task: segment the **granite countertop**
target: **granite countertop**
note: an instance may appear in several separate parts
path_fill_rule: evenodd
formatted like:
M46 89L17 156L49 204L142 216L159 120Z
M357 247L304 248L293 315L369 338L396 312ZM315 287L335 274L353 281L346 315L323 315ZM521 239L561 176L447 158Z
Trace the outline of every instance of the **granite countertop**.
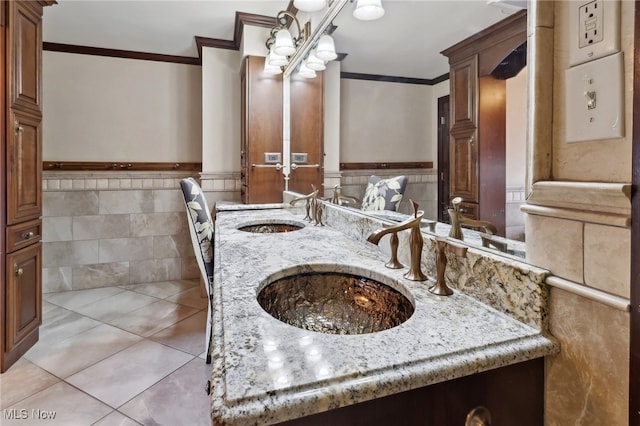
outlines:
M558 352L557 343L533 328L460 292L448 297L435 296L427 291L428 283L405 280L402 275L407 269L393 270L385 268L386 257L377 246L357 241L334 229L310 224L288 209L262 210L218 211L216 222L213 343L212 372L212 420L219 425L252 425L276 423L536 358ZM414 314L405 322L394 328L376 333L357 335L322 334L293 327L272 317L261 308L256 299L259 290L272 280L295 273L312 271L338 271L376 279L395 288L407 296L415 305ZM298 231L274 234L259 234L240 231L237 227L270 222L300 223L306 226Z

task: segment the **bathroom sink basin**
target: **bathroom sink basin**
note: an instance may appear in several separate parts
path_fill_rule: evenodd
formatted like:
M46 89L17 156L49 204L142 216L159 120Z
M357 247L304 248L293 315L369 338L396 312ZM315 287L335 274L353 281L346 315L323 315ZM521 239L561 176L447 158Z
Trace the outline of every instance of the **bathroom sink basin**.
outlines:
M292 222L284 221L277 222L271 222L249 223L244 224L238 227L238 229L245 232L260 233L282 233L296 231L300 229L304 228L304 224L291 221Z
M261 307L273 317L292 326L316 332L335 334L363 334L376 332L392 328L405 322L414 313L414 304L404 295L395 289L376 280L346 273L328 272L311 272L284 277L267 284L259 293L257 299Z

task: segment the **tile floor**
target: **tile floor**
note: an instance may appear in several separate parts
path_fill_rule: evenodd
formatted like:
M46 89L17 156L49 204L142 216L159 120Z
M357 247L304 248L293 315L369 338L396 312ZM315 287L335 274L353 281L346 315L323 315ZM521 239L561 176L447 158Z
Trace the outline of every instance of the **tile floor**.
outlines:
M209 398L204 389L211 370L204 360L204 341L207 301L201 295L199 282L183 280L43 294L43 323L40 329L40 340L25 356L0 377L0 424L28 426L36 424L75 426L183 425L187 426L210 425Z

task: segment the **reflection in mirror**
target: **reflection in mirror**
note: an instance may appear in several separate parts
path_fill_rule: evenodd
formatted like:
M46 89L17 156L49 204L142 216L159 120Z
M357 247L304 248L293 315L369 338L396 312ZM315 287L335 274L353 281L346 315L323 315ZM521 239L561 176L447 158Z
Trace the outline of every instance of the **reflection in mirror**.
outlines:
M520 92L515 104L507 105L506 110L507 117L506 136L507 164L502 166L506 169L507 200L524 202L524 181L526 143L526 67L524 72L517 73L516 78L506 81L507 99L513 92ZM524 257L524 243L477 230L462 229L462 237L466 243L476 247L483 247L498 252ZM434 223L437 216L437 197L432 197L433 203L424 203L424 194L418 199L429 220L425 219L423 226L424 231L440 236L448 236L451 229L450 225L443 223ZM347 174L342 173L342 191L338 203L345 207L354 209L362 214L359 203L355 202L352 198L362 199L366 185L352 185ZM411 216L391 211L365 212L389 223L402 222ZM506 203L504 207L507 217L520 216L519 203ZM344 20L338 19L338 29L335 36L337 40L343 33L347 33L347 25ZM524 219L519 223L520 229L515 238L524 238ZM328 187L324 195L325 199L336 198ZM346 144L351 143L347 138L343 138L341 129L341 143ZM408 201L402 203L401 212L407 210ZM451 46L450 45L439 46L441 51ZM438 3L447 4L452 2L429 2L433 5ZM341 41L339 45L348 49L345 42ZM513 73L509 72L500 75L511 77ZM297 192L308 192L301 188L295 188ZM414 180L420 181L420 176L413 176ZM510 214L509 209L515 211L516 215ZM394 170L389 173L398 174L398 170ZM391 19L392 13L384 17ZM523 55L518 55L516 59L521 59ZM364 141L368 136L360 136ZM413 185L409 182L409 192ZM411 198L416 199L414 194L410 194ZM517 117L512 121L515 112ZM517 80L517 85L511 83ZM285 138L285 145L289 139ZM362 132L365 128L359 127ZM340 148L342 162L342 149ZM476 30L481 31L482 27Z

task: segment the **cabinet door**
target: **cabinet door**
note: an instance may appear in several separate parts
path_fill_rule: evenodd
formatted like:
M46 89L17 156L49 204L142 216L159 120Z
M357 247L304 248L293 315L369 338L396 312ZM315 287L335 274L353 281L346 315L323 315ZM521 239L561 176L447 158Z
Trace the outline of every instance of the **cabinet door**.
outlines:
M290 84L290 145L292 169L290 175L289 190L303 194L312 193L312 185L321 190L319 194L323 196L324 166L324 73L319 73L314 79L291 79Z
M477 65L477 55L451 65L450 82L452 100L451 105L450 154L450 197L462 197L464 201L478 203L478 154L477 131L477 94L478 90Z
M478 203L478 159L476 137L476 131L469 134L463 132L464 133L450 136L450 185L451 197L462 197L464 201Z
M14 111L10 115L10 124L7 151L7 221L9 225L32 219L36 219L41 215L42 207L42 177L41 120L33 116Z
M27 2L9 1L10 24L8 45L10 52L9 56L11 85L10 94L10 106L41 114L41 92L40 81L42 53L41 49L42 41L42 31L41 6L35 2Z
M450 73L451 109L452 113L451 117L452 131L462 128L475 128L477 125L477 79L477 54L465 60L451 64Z
M283 119L282 110L283 89L281 76L270 76L263 73L265 57L247 56L245 64L244 74L243 99L243 134L242 151L243 169L241 177L245 179L246 185L243 184L243 200L248 203L275 203L282 202L284 187L284 177L282 171L274 163L265 161L265 153L280 153L280 163L282 163L283 138L282 123Z
M9 352L28 348L17 348L21 343L33 339L33 335L37 339L38 328L41 323L41 243L37 243L6 256L6 309L5 313L6 341L5 352Z

